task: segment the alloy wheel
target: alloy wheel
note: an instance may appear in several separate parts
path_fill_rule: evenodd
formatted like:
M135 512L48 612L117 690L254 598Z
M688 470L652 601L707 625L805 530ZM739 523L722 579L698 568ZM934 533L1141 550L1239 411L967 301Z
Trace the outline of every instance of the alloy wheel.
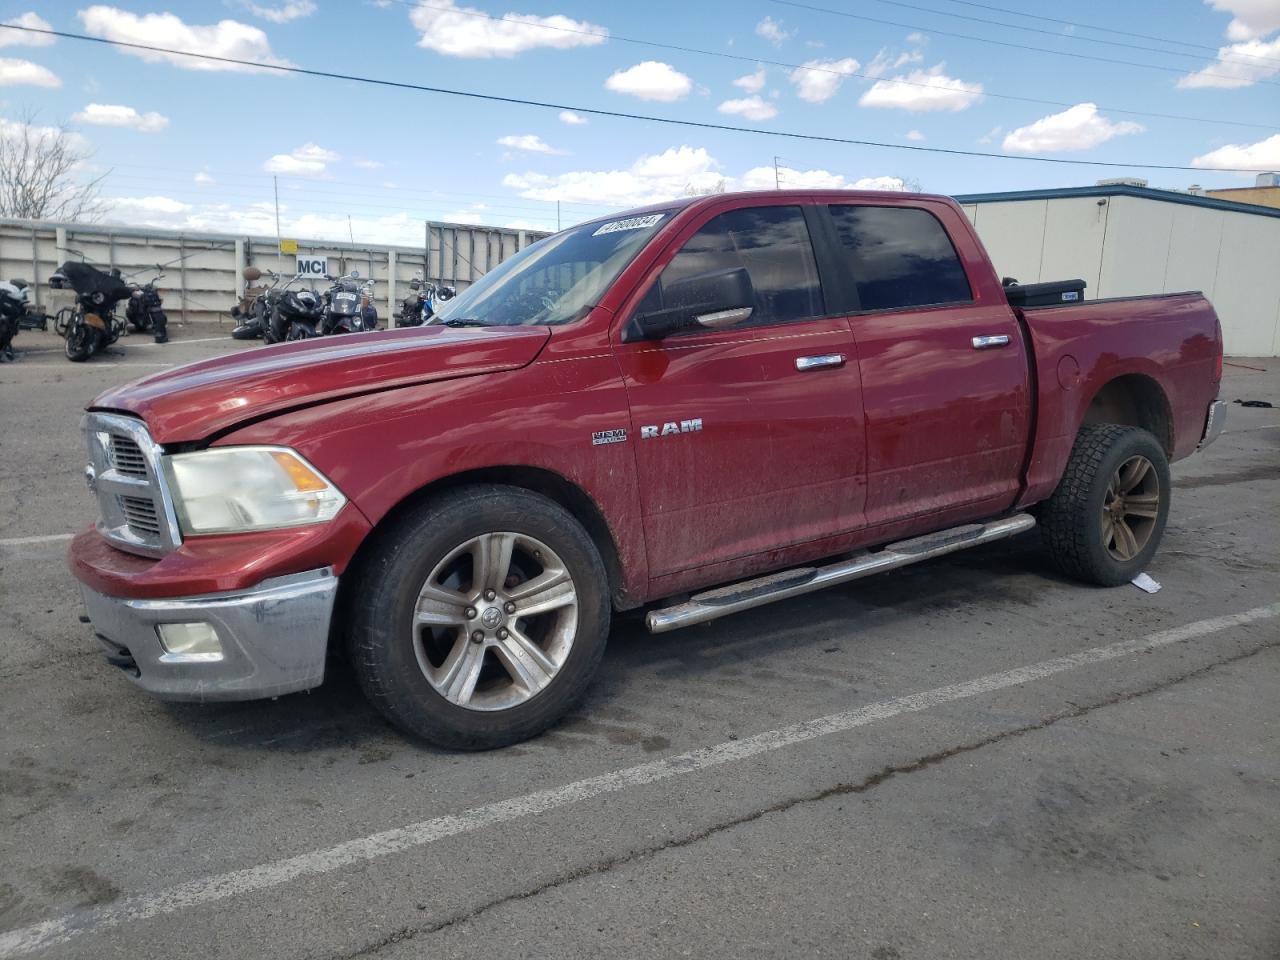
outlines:
M1108 484L1101 513L1102 541L1111 557L1123 562L1131 560L1145 548L1155 530L1159 513L1161 492L1158 473L1146 456L1136 455L1124 461L1115 472Z
M493 532L474 537L452 549L432 570L419 592L412 624L414 651L423 674L436 691L456 706L480 711L507 710L532 698L551 683L564 664L572 648L578 621L578 596L574 582L561 558L546 544L530 536L512 532Z

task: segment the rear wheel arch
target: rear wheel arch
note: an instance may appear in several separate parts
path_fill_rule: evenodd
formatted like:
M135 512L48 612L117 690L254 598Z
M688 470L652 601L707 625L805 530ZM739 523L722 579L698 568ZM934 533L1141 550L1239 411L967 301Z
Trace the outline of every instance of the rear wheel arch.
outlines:
M1096 391L1085 410L1080 428L1105 424L1115 424L1138 427L1146 430L1155 437L1170 458L1173 454L1175 439L1172 409L1165 390L1154 378L1140 373L1131 373L1112 378Z

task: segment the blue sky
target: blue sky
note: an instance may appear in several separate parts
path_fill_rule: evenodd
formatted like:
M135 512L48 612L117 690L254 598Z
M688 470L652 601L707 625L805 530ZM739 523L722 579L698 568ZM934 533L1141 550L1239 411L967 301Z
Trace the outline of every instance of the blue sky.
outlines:
M1253 177L1212 170L1214 166L1280 167L1280 0L1049 3L991 0L995 6L951 0L814 0L808 5L855 14L855 18L775 1L590 3L579 0L423 0L419 7L403 0L118 0L109 4L5 1L0 20L231 56L608 110L922 146L1111 161L1205 166L1197 171L1134 171L912 152L686 128L374 87L356 83L226 68L64 39L38 46L0 35L0 83L6 129L33 108L41 125L66 121L93 157L85 171L103 172L113 221L273 234L272 173L278 177L285 234L346 237L349 223L357 241L418 242L423 218L554 229L558 199L564 224L695 189L772 187L776 155L785 185L892 187L902 181L931 192L958 193L1090 184L1098 178L1138 174L1163 187L1249 185ZM949 33L1161 67L1152 69L995 45ZM1158 39L1067 26L1036 17L1067 19ZM716 56L645 45L633 39L701 49ZM1166 119L1144 114L1178 114L1212 122ZM1056 101L1057 107L1007 97Z

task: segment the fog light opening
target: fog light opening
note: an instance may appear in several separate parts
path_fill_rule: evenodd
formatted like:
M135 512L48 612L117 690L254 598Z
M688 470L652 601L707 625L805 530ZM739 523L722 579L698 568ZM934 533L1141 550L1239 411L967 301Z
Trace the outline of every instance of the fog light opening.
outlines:
M203 622L161 624L157 626L157 632L162 646L166 652L161 658L162 663L197 663L218 662L223 659L222 645L216 629L210 624Z

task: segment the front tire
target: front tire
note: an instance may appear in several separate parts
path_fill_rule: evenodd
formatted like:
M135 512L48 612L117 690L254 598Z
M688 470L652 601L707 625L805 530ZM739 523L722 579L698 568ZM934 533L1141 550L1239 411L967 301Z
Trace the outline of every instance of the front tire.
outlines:
M522 741L547 729L568 711L585 692L604 652L610 623L607 576L596 546L576 520L556 503L521 488L476 485L423 504L378 535L355 586L348 638L354 669L368 698L395 726L441 747L468 750L491 749Z
M98 333L95 329L82 322L77 325L69 327L65 340L65 353L68 359L74 362L84 362L92 356L97 348L99 338Z
M1105 586L1122 585L1144 571L1157 549L1165 527L1170 505L1171 479L1166 453L1153 435L1142 428L1112 424L1083 426L1077 437L1065 471L1057 489L1043 507L1040 526L1051 559L1061 571L1079 580Z

